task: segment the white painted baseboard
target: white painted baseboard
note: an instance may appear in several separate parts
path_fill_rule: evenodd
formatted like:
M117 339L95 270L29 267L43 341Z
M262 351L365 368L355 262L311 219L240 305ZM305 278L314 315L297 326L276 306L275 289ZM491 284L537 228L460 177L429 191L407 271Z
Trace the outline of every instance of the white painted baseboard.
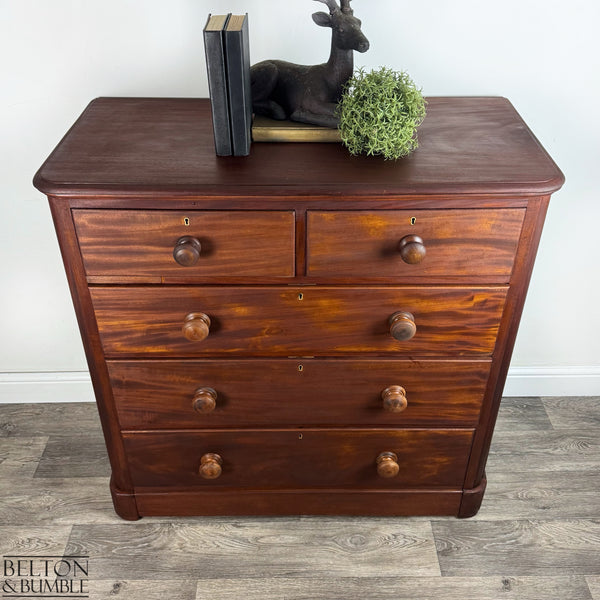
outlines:
M94 402L94 395L89 375L85 370L75 372L50 372L0 373L0 404L13 403L65 402ZM573 366L571 367L512 367L509 372L503 396L600 396L600 366Z
M509 369L508 375L503 395L512 397L551 396L600 396L600 366L533 367L518 367L514 366Z
M0 373L0 404L13 403L69 402L91 402L95 400L90 377L88 371L77 371L75 372L33 372L11 373Z

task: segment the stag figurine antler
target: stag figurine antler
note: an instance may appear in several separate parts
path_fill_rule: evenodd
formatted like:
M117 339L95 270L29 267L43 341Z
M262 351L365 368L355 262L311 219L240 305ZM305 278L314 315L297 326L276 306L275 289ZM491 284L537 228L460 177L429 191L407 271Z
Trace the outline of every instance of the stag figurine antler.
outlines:
M331 54L327 63L311 66L305 66L278 60L267 60L254 65L251 70L253 109L255 113L280 120L289 119L293 121L315 124L330 127L337 127L340 121L334 112L342 93L344 85L352 75L354 66L353 51L366 52L369 48L369 42L361 30L361 21L353 15L349 0L340 0L340 6L333 0L315 0L328 6L330 13L318 12L312 15L313 21L319 26L332 28Z

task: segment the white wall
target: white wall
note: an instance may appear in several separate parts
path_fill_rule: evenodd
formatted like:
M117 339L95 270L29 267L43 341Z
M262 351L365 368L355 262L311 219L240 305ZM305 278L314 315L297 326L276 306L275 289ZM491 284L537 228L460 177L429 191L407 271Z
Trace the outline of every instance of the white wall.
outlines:
M308 63L323 61L329 50L329 33L313 24L309 14L325 7L309 0L266 1L252 0L0 0L0 252L2 271L0 302L0 400L91 398L85 374L85 362L46 199L30 185L33 174L91 98L102 95L131 96L208 96L201 31L208 13L249 12L252 62L273 57ZM553 197L517 342L507 392L516 395L600 394L600 315L598 163L600 156L600 45L597 34L600 12L598 0L505 0L496 3L477 0L431 0L422 3L399 0L354 0L354 8L372 45L368 53L357 56L356 65L372 68L382 65L409 72L427 95L504 95L510 99L567 176L566 186Z

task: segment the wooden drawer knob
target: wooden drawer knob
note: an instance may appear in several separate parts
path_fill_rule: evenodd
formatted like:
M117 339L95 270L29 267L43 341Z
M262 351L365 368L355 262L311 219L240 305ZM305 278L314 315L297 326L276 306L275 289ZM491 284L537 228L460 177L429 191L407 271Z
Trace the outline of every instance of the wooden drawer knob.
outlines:
M404 411L407 407L408 401L407 403L406 392L404 388L400 386L395 385L389 387L382 391L381 395L383 402L383 406L386 411L397 413Z
M185 338L191 341L202 341L208 337L210 330L211 321L207 314L201 313L190 313L185 317L182 329Z
M192 405L194 410L197 412L206 414L215 410L217 398L217 393L213 388L203 387L196 390L193 399Z
M173 257L178 264L184 267L189 267L195 265L199 259L201 251L201 246L200 242L197 238L190 236L184 236L179 238L175 245L173 252Z
M423 261L426 255L426 249L422 237L415 235L407 235L400 240L398 247L402 260L408 264L417 264Z
M221 456L215 453L207 453L202 456L199 471L200 476L206 479L216 479L222 474L222 460Z
M392 452L383 452L378 456L376 461L377 465L377 472L380 477L385 478L391 478L397 476L399 472L398 456Z
M411 339L415 335L417 330L414 317L411 313L400 311L393 314L389 319L390 333L395 340L402 341L406 341Z

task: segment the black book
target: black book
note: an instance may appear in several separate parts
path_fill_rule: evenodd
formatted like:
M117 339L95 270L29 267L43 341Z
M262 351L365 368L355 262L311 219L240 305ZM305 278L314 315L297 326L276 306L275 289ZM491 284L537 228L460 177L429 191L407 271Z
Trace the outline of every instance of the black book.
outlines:
M229 112L229 107L225 50L225 36L224 32L231 15L210 15L203 31L212 114L215 148L216 154L220 156L229 156L233 153Z
M248 14L245 15L231 15L225 29L225 42L231 133L233 149L233 154L237 156L246 156L250 153L252 118L249 41L248 26Z

